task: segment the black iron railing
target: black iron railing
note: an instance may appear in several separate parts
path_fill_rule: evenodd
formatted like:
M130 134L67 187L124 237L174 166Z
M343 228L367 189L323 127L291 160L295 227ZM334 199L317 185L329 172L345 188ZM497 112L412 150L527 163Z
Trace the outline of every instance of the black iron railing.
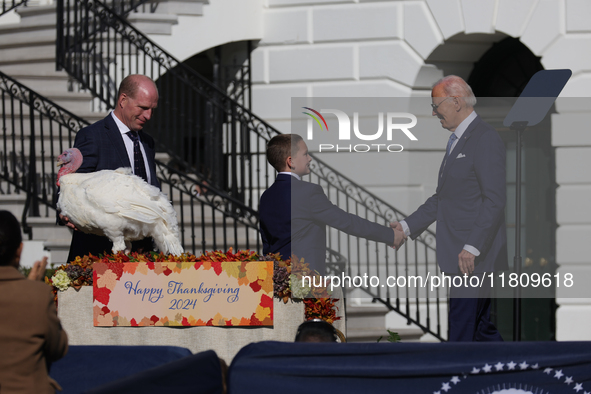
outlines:
M27 198L22 217L23 228L32 237L31 227L26 223L29 216L55 217L56 173L55 159L66 148L73 146L75 134L80 128L87 126L88 122L62 108L50 100L29 89L0 71L0 102L2 129L0 140L0 194L25 194ZM157 160L157 173L163 189L177 210L182 244L188 252L198 254L202 251L221 249L226 250L230 247L259 250L257 212L218 191L214 186L204 184L199 180L186 175ZM202 196L197 196L197 188L208 191Z
M28 0L0 0L0 16L22 5L26 7Z
M447 292L436 289L431 293L428 288L415 287L410 289L387 285L387 278L418 276L441 275L435 256L435 234L428 230L414 241L409 240L398 252L388 246L345 234L334 229L330 229L327 241L327 249L339 251L347 260L345 274L351 277L364 275L373 276L380 278L380 286L361 287L365 292L378 302L406 317L409 324L413 323L440 339L447 335L447 327L441 327L441 313L447 314L447 304L440 301L447 298ZM341 208L371 221L388 225L392 222L401 220L406 216L392 206L319 160L315 158L311 164L310 181L322 186L331 201ZM342 266L338 254L327 252L327 262L331 265Z
M124 76L137 73L149 76L156 81L161 96L155 119L146 129L159 143L159 147L173 157L178 168L191 172L212 184L218 185L232 196L255 208L259 198L252 193L254 179L236 177L241 173L259 173L263 171L259 158L265 147L264 140L274 132L268 125L254 116L211 82L175 59L100 1L84 0L80 1L60 0L58 4L58 26L57 57L58 67L63 68L79 82L81 86L100 99L97 110L103 110L114 107L117 86ZM252 130L260 135L259 141L252 141L251 134ZM236 91L244 91L240 85L230 87Z
M267 141L279 132L195 71L177 60L128 23L99 0L58 0L57 63L99 99L103 108L113 107L118 83L125 75L137 73L149 76L156 81L160 94L159 107L148 130L174 159L174 167L180 172L194 173L194 179L204 179L251 210L257 210L260 193L272 183L275 173L266 163L265 150ZM346 260L346 272L351 275L365 273L378 276L384 280L387 275L407 275L437 272L434 244L434 235L430 232L396 252L386 246L351 237L332 229L327 240L329 248L340 253L327 253L327 261L332 268L342 266ZM315 157L310 181L322 185L333 202L350 212L386 225L405 216L389 204L370 193ZM446 305L439 300L446 295L427 293L426 289L376 288L364 287L363 291L405 317L409 323L414 323L441 340L445 336L439 315L446 312ZM240 214L239 204L232 213Z
M65 149L73 145L73 137L69 130L76 130L84 126L85 122L0 72L1 115L2 133L0 151L1 178L0 187L0 194L10 194L26 192L27 199L22 216L23 230L32 237L31 229L27 223L27 216L49 216L50 207L55 206L54 198L56 174L54 159Z

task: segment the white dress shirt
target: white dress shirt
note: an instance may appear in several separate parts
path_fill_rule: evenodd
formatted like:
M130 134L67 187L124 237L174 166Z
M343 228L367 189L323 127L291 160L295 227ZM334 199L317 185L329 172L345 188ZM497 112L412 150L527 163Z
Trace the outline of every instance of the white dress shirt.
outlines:
M125 134L131 130L122 122L117 117L112 110L111 114L122 136L129 159L129 163L134 163L134 151L133 142L129 136ZM142 143L140 144L140 148L143 157L147 175L147 179L148 183L151 183L151 177L150 168L147 160L147 156ZM131 170L135 173L133 164L131 164ZM141 137L139 141L141 142Z
M279 172L279 174L283 174L290 175L294 176L296 179L301 180L301 178L298 174L291 172Z
M457 127L454 133L456 135L457 139L454 141L450 150L450 156L458 142L468 127L476 117L477 116L475 112L476 111L472 111Z

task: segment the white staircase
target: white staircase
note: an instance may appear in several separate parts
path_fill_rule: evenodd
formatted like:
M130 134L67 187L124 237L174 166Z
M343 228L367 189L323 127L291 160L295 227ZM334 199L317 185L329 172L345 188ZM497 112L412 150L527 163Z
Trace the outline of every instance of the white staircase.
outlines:
M48 6L22 7L17 10L21 18L20 24L0 25L0 70L63 107L91 122L101 118L104 114L91 112L92 97L89 93L73 92L71 80L65 71L56 71L55 53L56 49L56 12L55 5Z
M20 7L17 11L20 16L20 23L0 25L0 70L35 91L90 122L94 122L106 115L101 113L92 113L91 108L92 97L89 93L73 92L70 79L66 72L55 70L56 11L54 5L38 6ZM27 218L28 224L33 228L33 241L43 241L45 249L50 251L50 261L56 264L65 263L71 237L70 231L65 227L56 226L56 217ZM20 220L25 202L25 196L22 194L0 195L0 209L9 209ZM46 162L45 166L55 166L55 162ZM28 116L24 115L24 123L28 124Z
M56 71L56 5L52 4L23 7L16 9L21 22L0 25L0 70L31 89L91 123L101 119L108 114L104 112L92 112L93 99L91 93L75 91L77 85L65 71ZM145 33L166 34L162 31L155 31L159 25L156 20L167 21L174 25L179 15L201 15L206 1L178 0L151 2L143 7L153 7L156 12L132 13L133 20L137 28L144 29ZM66 261L72 232L65 227L56 225L55 217L50 214L50 217L28 218L26 223L33 228L33 241L43 241L44 248L50 252L50 261L55 264L62 264ZM26 198L24 193L0 194L0 209L8 209L20 220ZM213 242L214 221L209 208L205 218L201 219L199 209L195 218L198 223L202 220L209 224L205 240L210 247ZM221 229L217 227L217 244L222 245ZM185 227L185 236L188 241L191 236L191 229ZM244 247L246 237L240 237L238 247ZM168 158L167 154L158 154L158 158L165 162ZM215 225L220 228L222 219L216 215ZM250 245L258 234L249 233ZM190 210L185 201L185 220ZM201 244L201 234L197 234L196 243ZM28 125L28 115L23 115L24 124ZM44 166L56 166L53 159ZM25 141L25 151L28 152L28 141ZM174 201L177 207L180 201Z
M139 30L146 34L153 35L171 35L172 26L178 24L178 15L189 16L202 16L204 12L204 5L208 3L208 0L153 0L141 6L136 12L129 13L127 20Z

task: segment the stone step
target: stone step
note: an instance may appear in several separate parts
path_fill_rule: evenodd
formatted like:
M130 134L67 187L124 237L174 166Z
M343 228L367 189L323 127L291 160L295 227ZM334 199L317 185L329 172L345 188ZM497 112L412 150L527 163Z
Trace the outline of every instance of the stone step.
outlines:
M30 64L41 64L52 63L55 71L56 31L56 25L55 6L29 7L21 12L21 23L0 26L0 66L14 66ZM103 45L100 52L102 57L101 61L104 65L117 56L121 56L121 45L110 44L112 45ZM79 54L83 66L94 67L94 61L89 62L85 52ZM137 48L124 46L126 53L133 55L137 53ZM93 45L101 45L96 40Z
M58 168L56 165L56 159L59 154L57 149L55 150L56 154L53 158L50 153L49 147L45 147L47 148L45 160L41 160L40 155L37 154L35 164L38 177L44 172L47 181L49 176L57 176ZM25 155L24 161L21 161L21 158L20 143L17 147L18 163L19 169L21 165L29 167L30 163L28 159L29 155ZM23 171L21 170L16 172L18 176L23 176ZM25 141L25 149L28 154L28 141ZM9 159L9 174L12 175L10 172L11 161ZM12 152L10 149L9 151L10 155Z
M55 40L52 45L48 43L40 42L36 42L26 46L22 46L3 48L0 52L0 65L31 63L44 63L50 61L55 61Z
M45 24L31 27L31 28L22 27L18 29L14 28L13 25L6 25L0 26L0 51L3 52L10 49L21 48L26 48L43 46L52 47L55 52L56 36L56 27L52 24Z
M36 115L34 126L35 145L38 156L41 152L42 147L46 154L53 148L55 157L74 144L75 133L72 133L64 126L59 123L49 121L45 116L42 124L38 122L38 118ZM22 152L21 141L25 142L25 150L28 154L29 150L31 124L27 116L23 115L22 123L19 115L15 115L14 137L12 136L13 130L10 118L7 114L6 123L2 118L2 114L0 114L0 127L5 128L7 139L7 152L13 151L12 147L13 141L16 145L16 152Z
M1 25L0 26L0 30L7 31L31 30L38 29L42 27L53 26L55 29L56 23L56 8L54 4L47 6L36 5L28 7L19 7L14 10L15 14L15 18L12 18Z
M27 103L22 103L22 111L21 108L21 100L13 99L6 93L2 104L2 98L0 98L0 117L2 122L5 117L7 127L11 131L12 124L10 121L10 116L14 115L15 122L14 123L16 132L24 131L28 136L30 121L30 109ZM57 112L56 108L49 103L44 103L44 109L41 113L43 116L43 124L40 123L40 113L35 109L33 118L36 128L41 125L45 128L49 126L51 119L49 118L48 113L60 120L66 123L71 123L70 115L68 113L73 111L63 112ZM101 118L99 114L94 115L88 110L81 115L89 116L93 116L94 119ZM76 99L76 93L64 91L62 94L70 93L71 97L65 97L69 100ZM77 99L89 102L87 93L82 93L85 97ZM57 106L61 105L48 97L44 97L54 102ZM55 127L59 124L57 122L53 122ZM36 93L44 96L40 91ZM21 126L21 114L23 122ZM64 119L59 118L63 115ZM86 118L81 118L88 121ZM4 103L4 110L2 107ZM40 104L41 102L35 103Z
M45 165L51 163L52 167L56 165L55 161L60 154L66 149L73 145L75 135L71 136L72 141L71 145L67 138L60 139L55 137L51 139L50 128L44 128L42 135L40 131L35 131L35 146L37 163L41 163L43 153L45 160ZM15 134L16 139L7 139L7 147L6 152L10 154L14 152L20 155L22 151L25 152L25 159L27 164L29 160L30 138L30 133L18 130ZM59 134L59 125L54 125L53 130L53 134ZM17 149L13 149L13 142L15 143ZM0 126L2 125L2 121L0 119ZM35 127L38 130L37 124Z
M127 19L134 27L145 34L166 35L170 35L172 31L172 26L178 24L178 17L175 15L171 15L160 13L130 13Z
M38 153L35 157L36 172L39 177L42 173L46 177L51 175L55 177L59 170L56 162L57 158L62 152L58 143L58 141L43 141L37 140L35 148ZM23 154L21 142L17 142L16 152L10 146L7 154L12 155L16 153L17 156L17 167L20 170L16 172L22 175L22 167L27 167L28 169L30 165L29 154L28 156L30 142L27 138L23 143L25 148L24 153L24 160L22 156ZM12 167L12 156L9 156L8 162L11 169Z
M384 316L388 313L388 309L384 306L379 305L355 306L347 305L347 330L354 329L361 329L369 327L374 328L380 328L385 327L386 320Z
M49 91L41 92L43 95L62 107L73 113L90 112L92 108L91 105L93 98L92 94L85 92L72 92L55 90L57 91Z
M56 23L55 6L20 7L17 11L21 18L20 23L0 26L0 66L11 65L17 65L25 63L55 63L55 57Z
M155 8L154 12L168 14L185 15L202 16L204 5L208 4L209 0L152 0L138 9L139 12L146 12L151 8Z
M423 337L424 333L420 328L414 325L408 325L406 319L399 315L390 311L385 305L372 303L370 299L358 298L359 294L355 292L354 297L348 298L347 311L347 330L349 342L376 342L379 337L383 337L381 341L387 343L388 333L388 329L399 334L402 342L417 342Z
M191 224L191 218L200 228L202 224L207 229L217 228L218 233L224 227L223 214L216 210L213 217L210 209L205 211L205 216L201 218L200 211L195 210L195 215L190 217L190 213L183 215L184 221L180 221L181 216L179 210L179 205L172 205L177 211L177 219L180 227L184 227L188 235ZM22 208L26 199L21 197L11 197L14 195L1 195L4 200L0 200L0 204L5 204L17 212L22 212ZM53 228L55 225L55 217L43 217L35 218L31 217L31 221L29 224L35 223L40 229L45 228ZM226 226L232 233L235 224L238 232L244 232L244 226L240 222L236 222L231 218L226 218ZM38 239L45 237L51 238L53 232L49 231L47 234L43 233L40 237L35 237ZM200 237L201 233L196 235ZM219 233L218 236L223 235Z
M12 124L10 120L10 115L15 115L15 131L18 137L22 132L24 136L29 137L30 125L29 109L27 108L22 111L22 127L21 124L21 118L20 101L14 99L14 108L11 107L9 96L6 96L5 106L6 118L6 123L3 119L2 103L0 97L0 124L3 124L2 128L6 128L10 135L12 131ZM54 139L58 139L59 135L55 129L60 124L44 115L42 124L40 121L39 113L35 112L34 120L37 135L42 128L47 134L43 136L49 138L48 130L51 122L53 123L54 131ZM88 110L79 112L75 114L90 124L94 123L99 120L103 119L108 113L102 112L93 112ZM67 122L70 120L65 112L63 121ZM62 132L62 136L68 135L65 128ZM78 124L75 120L72 124ZM50 113L53 108L49 107ZM25 108L24 103L22 108Z
M33 228L33 239L38 240L43 240L67 238L70 231L67 227L57 225L55 217L52 216L48 217L27 217L27 224ZM215 231L216 239L216 243L223 242L223 231L224 227L221 219L216 220L214 227L212 219L202 220L199 218L195 218L196 227L195 232L196 242L201 243L202 239L201 226L205 224L206 233L205 240L208 243L213 243L213 231ZM4 200L0 200L0 206L7 206L3 209L10 209L16 216L21 217L25 199L21 198L11 200L7 198ZM183 225L179 222L179 228L181 237L184 231L185 240L189 241L191 237L191 223L187 221ZM236 230L238 234L239 243L246 244L246 229L241 223L236 223ZM252 243L258 235L258 231L248 229L249 243ZM233 237L234 228L233 223L227 226L227 235Z
M10 212L18 218L22 217L23 208L25 204L26 200L26 196L24 193L16 194L13 190L12 194L0 194L0 210L6 210Z
M50 252L51 256L51 262L57 265L65 264L68 256L71 239L71 237L66 239L55 239L44 241L44 249ZM207 244L210 246L206 246L206 251L220 250L227 251L229 248L235 246L232 244L228 245L228 248L223 248L223 243L218 243L217 248L213 248L212 244ZM200 247L198 247L194 254L199 257L202 253L202 251ZM245 244L239 244L237 249L247 249ZM184 251L188 253L193 253L189 245ZM249 250L254 250L256 245L251 245Z
M0 60L0 64L9 64L20 63L24 64L31 63L36 64L51 61L55 61L56 41L55 26L51 26L52 30L39 30L16 32L3 32L0 29L0 52L3 56ZM135 46L125 46L121 49L121 40L108 37L110 44L107 43L107 38L103 34L102 38L95 38L93 45L99 46L100 50L99 52L101 57L95 60L102 61L102 65L107 65L117 56L121 56L123 50L125 54L135 55L139 52ZM92 68L94 64L86 51L78 52L77 57L83 66L87 66ZM24 55L25 52L32 52ZM32 50L36 50L33 54Z
M71 230L64 226L59 226L55 224L55 218L28 218L27 223L33 228L33 240L43 241L45 249L51 253L51 261L57 264L62 264L66 261L71 240ZM200 227L196 228L195 249L195 254L200 255L203 247L203 241L205 241L205 250L211 251L212 250L227 249L235 246L232 232L228 234L228 243L224 249L223 235L221 229L216 229L217 234L215 248L213 234L211 229L206 232L205 239L202 239ZM258 233L250 230L248 246L247 244L244 229L239 229L238 244L238 249L247 249L256 250L256 245ZM191 228L185 227L185 236L179 235L182 242L184 238L187 252L192 252ZM22 207L20 213L17 211L19 218L22 213Z
M204 223L206 228L223 226L223 215L220 211L227 203L222 197L218 196L214 197L213 202L219 208L214 210L210 205L210 196L205 196L193 197L183 194L181 204L181 194L176 189L171 197L167 194L168 190L167 185L163 183L164 193L172 203L177 212L177 220L187 226L193 221L199 224ZM48 188L49 195L54 194L53 184L59 170L56 164L55 160L61 151L56 141L53 148L54 155L51 154L51 148L48 143L44 143L43 146L45 153L45 161L41 160L41 155L36 155L36 169L38 174L45 173L44 184L39 186ZM21 160L21 146L25 145L25 151L28 152L29 146L29 141L25 140L22 145L20 140L17 145L17 154L19 158L19 163L24 163L25 167L29 165L28 155L25 155L24 160ZM227 216L226 221L226 226L233 227L235 220ZM38 151L41 149L42 141L36 141ZM241 222L236 222L236 226L242 226ZM22 177L22 172L18 172L17 175ZM202 214L202 205L203 207L203 217Z
M56 12L56 3L53 4L40 6L30 7L19 7L16 12L20 15L21 19L20 25L24 27L28 27L42 25L51 24L55 27L57 19Z
M52 263L56 266L60 265L65 264L69 253L69 249L71 241L71 236L65 239L55 239L44 241L44 249L50 252L50 258Z
M90 93L86 92L70 92L63 90L40 89L36 92L58 105L75 114L78 113L87 113L92 112L92 103L94 99ZM21 112L18 100L15 100L15 104L14 108L11 108L9 103L10 99L8 95L6 95L6 109L7 115L9 114L20 115ZM25 108L23 111L23 115L29 113L29 109Z
M17 74L25 76L46 76L50 77L57 74L68 76L64 71L56 71L56 67L54 58L51 61L29 64L4 65L0 66L0 70L7 74L7 75L12 76ZM2 37L0 34L0 40Z
M353 342L376 343L381 336L380 343L389 343L387 340L389 334L386 329L361 329L357 328L351 329L347 323L347 342ZM421 337L424 335L422 330L418 328L407 328L403 329L390 330L396 332L401 336L401 342L419 342Z
M415 299L411 300L410 309L402 308L402 311L406 311L411 318L419 320L429 329L434 332L440 330L440 334L445 338L447 335L447 303L445 294L440 294L441 299L439 305L431 300L428 304L424 298L419 300L418 306ZM409 326L407 319L395 311L390 311L386 317L386 327L395 332L399 330L415 326ZM426 334L421 338L421 342L430 341L438 342L439 340L430 334ZM402 299L400 304L405 305L406 300ZM439 325L437 320L439 316L440 320ZM417 307L419 312L417 315Z
M177 219L179 226L185 229L187 236L189 236L190 232L191 224L195 223L198 228L196 236L201 238L201 232L200 228L203 225L208 233L214 228L218 229L218 237L222 236L221 230L224 226L223 216L221 212L216 211L213 217L211 209L206 209L204 218L201 215L201 210L195 210L192 217L190 211L185 205L182 218L180 212L179 203L173 205L177 212ZM238 221L235 221L231 218L226 218L226 226L232 234L235 224L239 234L244 234L244 225ZM51 219L49 222L55 224L55 221ZM18 206L14 206L18 213Z
M154 0L139 7L137 11L129 14L127 19L135 27L145 34L164 35L170 35L172 31L172 26L178 24L178 15L191 16L202 16L204 11L204 4L208 4L207 0Z
M41 92L54 91L68 91L71 81L70 77L64 72L56 72L52 75L29 75L18 72L12 72L14 73L7 74L32 90L42 95L45 95Z
M67 239L71 239L71 230L65 226L60 226L56 224L56 217L27 217L27 224L33 228L33 239L47 241L52 240Z

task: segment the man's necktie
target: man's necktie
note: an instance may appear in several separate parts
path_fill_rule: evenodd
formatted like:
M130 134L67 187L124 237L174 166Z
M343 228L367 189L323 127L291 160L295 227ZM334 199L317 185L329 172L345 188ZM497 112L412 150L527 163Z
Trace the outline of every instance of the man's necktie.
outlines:
M452 133L449 138L446 150L446 155L444 161L443 167L441 168L445 168L446 163L451 152L452 146L457 137L455 134L456 133ZM442 171L440 176L443 176L443 172Z
M126 133L130 138L133 142L134 152L134 174L140 177L148 182L147 174L146 170L143 156L140 147L140 143L138 133L133 131L130 131Z
M451 152L452 146L454 142L457 138L458 137L454 134L456 133L451 133L450 137L448 141L446 152L446 157L449 156L450 152Z

